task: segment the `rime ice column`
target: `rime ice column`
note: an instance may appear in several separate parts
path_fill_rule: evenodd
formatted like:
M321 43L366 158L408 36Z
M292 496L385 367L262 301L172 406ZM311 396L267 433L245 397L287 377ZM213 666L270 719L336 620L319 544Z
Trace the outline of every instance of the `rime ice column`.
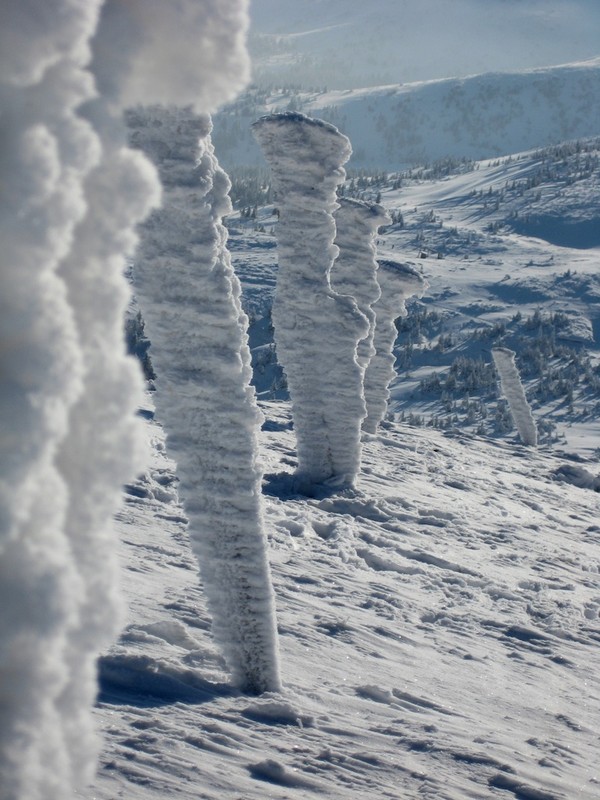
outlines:
M280 689L274 605L262 517L261 486L262 472L257 462L260 416L251 382L250 354L247 341L247 321L240 304L240 284L231 267L222 215L231 211L228 178L218 165L210 139L211 124L208 115L195 114L189 109L156 106L131 108L127 114L131 144L145 152L158 167L165 195L162 209L153 213L143 228L134 270L135 288L151 343L151 357L157 376L156 406L167 432L167 445L177 462L180 491L189 520L192 545L197 555L213 621L213 634L223 650L235 684L243 690L257 693Z
M124 354L123 319L130 292L123 276L126 255L131 255L137 241L136 226L160 200L160 185L153 165L140 153L129 149L121 108L133 101L157 102L167 96L186 102L199 98L211 106L230 97L243 81L247 63L243 40L245 9L244 0L180 0L176 6L157 0L106 0L92 43L92 69L100 95L83 110L100 136L103 158L84 184L89 213L77 229L70 255L60 268L75 309L77 326L86 366L82 394L72 413L69 434L60 450L58 463L69 488L66 530L84 588L77 619L69 634L66 657L71 678L58 701L72 762L73 779L78 783L91 779L97 748L90 712L97 690L95 661L99 652L115 638L120 620L119 575L112 518L121 500L121 487L142 465L141 431L134 415L141 397L142 383L138 365ZM219 47L219 69L215 69L215 47Z
M339 207L334 214L336 229L335 243L339 249L339 254L333 265L331 276L332 288L339 293L352 296L355 300L359 309L368 318L369 328L366 337L358 342L357 351L357 362L364 371L375 352L373 341L375 326L375 313L372 307L382 294L377 280L376 237L378 229L392 221L383 206L346 198L339 198Z
M57 705L58 696L71 679L64 657L66 636L74 624L83 589L64 528L69 489L55 462L56 454L68 431L70 410L82 391L83 360L68 289L57 267L70 250L74 228L86 212L82 182L99 159L99 142L88 124L77 117L76 108L93 95L93 83L84 68L99 2L76 3L58 0L32 0L25 11L18 3L3 4L0 28L0 99L2 135L0 177L0 477L0 797L4 800L60 800L72 794L71 758Z
M304 490L328 480L351 486L360 468L360 428L365 411L362 389L362 372L356 360L357 343L368 335L368 321L351 297L338 295L330 286L330 270L339 249L333 244L335 233L336 188L345 178L343 166L351 154L350 141L331 125L293 112L263 117L254 124L254 133L271 168L280 216L277 229L279 268L273 311L277 352L288 379L298 451L298 485Z
M364 381L365 398L367 406L367 416L363 424L363 430L368 433L375 433L386 412L389 398L388 387L395 374L393 348L397 335L395 321L398 317L406 315L405 299L413 295L422 296L427 284L418 272L409 265L389 260L380 260L377 275L382 297L372 306L376 316L374 339L375 354L372 358L366 370Z
M523 388L518 370L515 363L515 352L507 348L492 348L493 359L500 381L501 389L507 400L512 417L522 442L527 446L537 446L537 427Z

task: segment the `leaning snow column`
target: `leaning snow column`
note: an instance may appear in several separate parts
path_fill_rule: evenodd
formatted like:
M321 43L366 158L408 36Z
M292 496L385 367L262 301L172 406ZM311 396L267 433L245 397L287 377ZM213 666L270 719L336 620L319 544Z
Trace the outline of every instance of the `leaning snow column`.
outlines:
M68 432L71 409L82 391L83 356L68 286L59 272L59 264L69 252L75 228L85 214L84 181L99 159L100 143L89 125L78 117L77 108L95 92L87 69L88 40L94 29L99 2L73 3L62 0L31 0L25 9L20 3L3 3L0 30L0 99L2 136L0 174L0 485L0 797L4 800L54 800L72 796L71 753L65 740L57 699L72 677L64 658L65 640L76 619L83 589L64 529L70 489L56 464L56 453ZM86 711L91 722L91 704Z
M353 296L359 309L368 318L369 328L366 337L358 342L357 351L357 361L364 371L375 352L373 342L375 327L375 313L372 306L381 296L380 286L377 280L376 237L379 228L391 222L389 215L381 205L348 198L339 198L339 207L334 214L336 229L335 243L339 249L339 254L333 265L331 276L331 283L334 290L341 294Z
M330 270L339 249L333 244L335 233L336 188L345 178L343 166L351 154L350 141L331 125L294 112L261 117L254 125L254 133L272 170L273 183L280 216L277 228L279 268L273 314L278 356L287 376L297 441L298 465L297 475L299 488L307 492L311 486L330 480L343 485L353 484L360 467L360 429L365 410L362 388L362 372L356 360L357 343L368 335L368 321L351 297L338 295L330 286Z
M167 445L177 462L180 492L189 520L193 548L197 556L213 622L213 634L223 650L235 684L244 691L256 693L280 689L274 606L262 513L261 488L262 472L257 461L257 436L261 418L251 381L250 354L247 339L247 319L240 306L240 284L232 269L222 215L231 211L228 177L219 167L210 139L211 119L186 108L153 106L130 109L127 113L131 144L146 153L157 166L163 187L163 205L144 224L134 269L135 288L151 343L151 357L157 376L156 406L167 433Z
M380 260L377 275L382 295L373 307L376 319L374 338L375 354L370 361L365 373L364 384L365 399L367 406L367 416L363 424L363 430L368 433L375 433L386 412L389 398L388 387L395 374L393 348L397 335L395 321L399 316L406 316L405 299L413 295L422 296L427 285L426 281L412 266L389 260Z
M494 364L500 380L501 389L507 400L512 417L522 442L527 446L537 446L537 427L524 391L515 361L515 352L507 348L493 348L492 353Z

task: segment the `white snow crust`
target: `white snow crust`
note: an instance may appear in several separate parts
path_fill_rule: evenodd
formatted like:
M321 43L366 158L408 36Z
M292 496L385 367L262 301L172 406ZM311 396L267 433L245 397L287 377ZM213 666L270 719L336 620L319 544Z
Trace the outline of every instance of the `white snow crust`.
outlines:
M331 287L340 294L352 296L369 323L368 334L358 342L356 356L359 365L365 370L375 351L373 343L375 325L375 313L372 306L381 297L381 290L377 280L376 237L379 228L389 223L392 219L381 205L342 197L339 200L339 207L334 214L336 229L335 245L340 249L331 271Z
M0 223L3 244L0 277L0 598L3 608L0 630L0 796L7 800L64 800L93 776L97 747L91 711L97 691L97 654L115 638L121 618L113 516L122 499L122 486L143 463L141 428L134 415L143 393L139 365L125 354L123 324L129 293L124 277L125 259L137 243L135 228L161 194L154 169L141 154L127 150L124 126L115 100L145 100L156 75L139 76L149 65L149 46L167 55L166 64L181 45L181 20L188 38L173 71L161 75L160 91L176 90L186 71L186 83L196 71L195 90L204 85L203 99L213 104L221 93L230 96L243 83L245 3L164 5L160 3L109 3L125 25L112 42L114 16L99 17L101 2L67 0L21 3L10 0L2 5L0 28L0 105L2 109L2 149ZM195 46L202 21L202 59L198 59ZM218 48L220 66L206 69ZM124 34L133 49L118 51Z
M222 215L230 211L229 180L218 164L210 138L210 118L185 108L150 106L131 109L127 113L131 144L146 153L157 166L163 187L163 206L145 222L134 271L136 292L151 341L151 357L157 376L156 404L168 434L168 448L176 459L182 499L190 522L190 538L199 563L213 620L213 634L223 650L235 685L249 692L276 691L280 686L274 605L262 517L261 487L262 471L257 458L257 434L261 419L251 381L246 315L241 310L239 282L232 269Z
M107 733L101 771L84 800L145 800L149 798L280 800L325 796L338 800L516 798L597 800L598 788L597 752L600 685L596 666L600 624L598 494L554 480L561 459L546 451L394 423L363 443L363 471L352 496L343 491L322 499L286 495L267 484L265 515L270 535L286 693L253 699L232 692L208 631L210 621L197 582L181 509L177 504L174 466L166 459L160 427L149 421L149 436L156 446L150 471L129 490L127 506L119 516L129 609L128 625L117 645L102 658L98 718ZM295 445L288 402L262 405L270 425L260 435L268 475L292 474Z
M72 789L77 767L68 746L68 721L63 716L58 700L68 681L79 679L69 673L65 655L66 640L75 626L84 588L65 525L71 488L56 463L57 452L67 433L71 411L82 390L84 363L68 285L58 268L71 246L74 230L86 212L83 183L99 157L99 144L89 125L76 116L76 107L92 95L93 85L81 65L97 4L92 1L84 12L67 2L32 3L30 20L22 9L4 8L1 42L0 106L2 110L2 165L0 169L0 231L2 242L0 261L0 621L0 793L4 799L57 800ZM84 736L92 723L88 704Z
M245 44L246 30L248 26L247 0L177 0L171 3L160 0L104 0L102 16L94 45L97 60L96 71L99 91L123 109L142 101L151 104L193 105L199 112L210 113L223 103L233 98L248 81L250 64Z
M352 485L360 467L360 428L365 412L362 390L362 372L356 360L356 344L368 335L368 320L359 310L353 298L337 294L330 285L330 271L339 249L334 245L335 231L336 188L345 178L343 166L351 153L350 142L334 126L291 112L260 118L252 128L271 168L280 216L277 231L279 268L273 314L278 357L286 373L293 404L294 423L298 446L298 483L305 491L312 485L331 480Z
M363 430L368 433L375 433L386 412L390 395L388 387L395 375L393 349L397 335L395 321L398 317L406 315L405 299L412 296L421 297L427 287L427 283L418 271L411 265L389 260L379 260L378 264L377 279L381 288L381 296L373 306L375 317L374 346L375 352L368 364L364 378L364 392L367 409L367 414L363 424Z
M508 348L492 348L492 356L500 381L502 391L508 401L510 412L522 442L526 445L535 447L537 443L537 427L523 388L515 360L516 353Z

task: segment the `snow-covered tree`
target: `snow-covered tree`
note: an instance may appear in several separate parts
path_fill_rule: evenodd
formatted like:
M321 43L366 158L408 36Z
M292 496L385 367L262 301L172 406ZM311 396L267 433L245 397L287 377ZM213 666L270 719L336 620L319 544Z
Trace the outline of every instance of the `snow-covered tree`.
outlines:
M520 376L515 361L515 352L507 348L492 348L493 359L500 381L501 390L507 400L511 416L524 445L537 447L537 428L521 382Z
M273 314L277 352L287 377L297 441L298 463L298 488L308 492L313 485L328 481L349 485L353 483L360 467L360 429L365 410L362 392L362 372L356 360L357 343L368 335L368 320L359 310L353 298L337 294L330 286L330 270L339 250L333 243L335 236L336 187L345 179L344 165L351 153L350 141L330 124L292 112L261 117L254 125L254 133L271 168L276 199L280 214L277 230L279 268Z
M127 113L131 144L146 153L157 166L163 187L163 205L144 224L134 269L135 289L151 342L151 355L156 374L156 406L167 433L167 445L176 460L182 500L189 519L192 545L197 556L213 622L213 632L224 653L236 685L245 691L260 692L280 689L274 606L262 516L261 489L262 472L257 460L257 436L261 418L251 381L250 353L247 341L247 319L242 310L240 284L233 271L226 244L227 232L220 219L231 210L228 177L219 167L210 138L211 123L208 115L195 114L190 108L153 106L130 109Z
M367 336L358 342L356 355L359 366L364 370L375 352L373 341L375 326L375 313L372 306L381 297L381 290L377 280L376 235L380 227L390 223L391 219L384 208L380 205L347 198L339 198L339 207L334 214L336 229L335 245L339 248L339 253L333 265L331 273L331 283L334 290L341 294L353 296L360 311L367 317L369 324Z
M367 408L367 415L363 423L363 430L368 433L375 433L386 412L389 398L389 385L395 374L393 348L397 335L395 321L398 317L406 315L405 299L413 295L422 296L427 285L422 276L410 265L390 260L379 260L379 267L377 277L381 290L381 296L373 306L376 320L375 324L374 341L375 353L371 359L366 370L364 380L364 391Z

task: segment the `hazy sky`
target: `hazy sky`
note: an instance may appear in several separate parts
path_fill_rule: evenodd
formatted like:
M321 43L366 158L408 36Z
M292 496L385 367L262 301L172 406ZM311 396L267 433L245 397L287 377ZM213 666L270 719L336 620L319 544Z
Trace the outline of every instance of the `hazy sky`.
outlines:
M256 68L260 70L268 56L277 56L278 67L290 78L296 73L317 79L320 73L329 84L370 85L374 82L402 82L465 75L495 70L508 71L588 59L600 54L600 0L371 0L367 8L362 0L251 0L252 31L256 33L283 34L283 38L271 37L259 47L253 46ZM289 63L290 52L303 61L302 69Z

